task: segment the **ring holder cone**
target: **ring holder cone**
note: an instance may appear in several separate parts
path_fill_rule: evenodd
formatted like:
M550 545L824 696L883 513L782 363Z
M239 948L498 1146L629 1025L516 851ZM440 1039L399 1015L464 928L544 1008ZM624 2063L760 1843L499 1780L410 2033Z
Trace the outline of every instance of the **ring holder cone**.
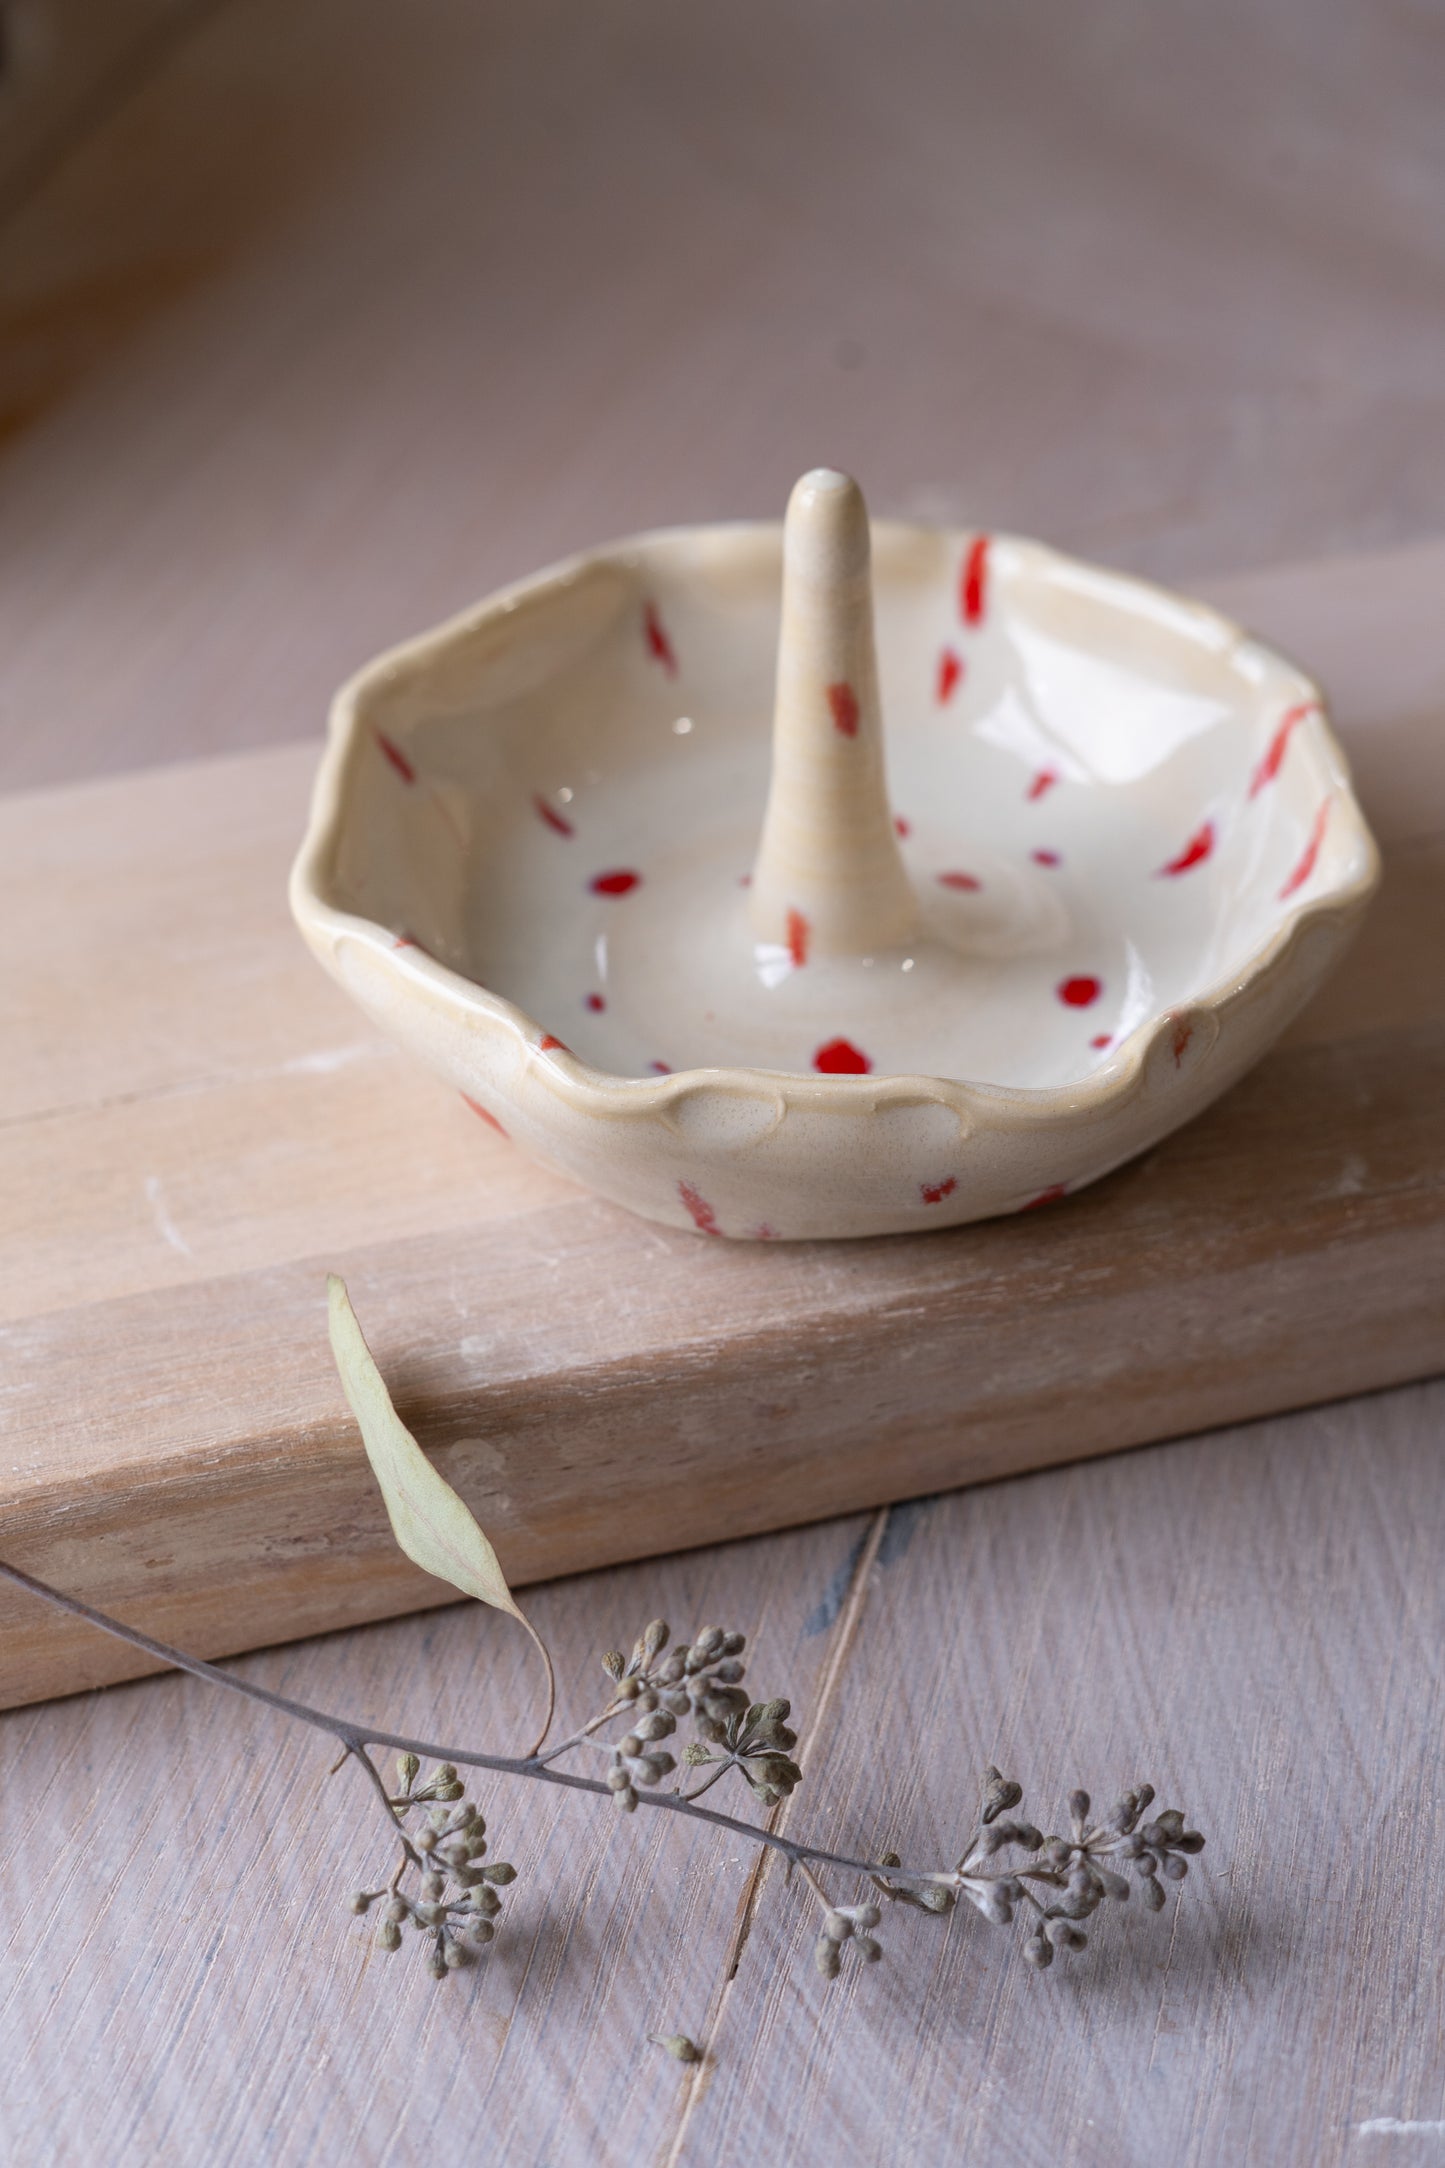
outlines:
M886 785L884 739L873 622L870 526L862 493L855 482L829 469L805 475L792 492L784 528L782 598L770 789L747 915L762 942L796 942L800 921L810 946L818 955L863 955L904 943L917 930L919 913L903 860Z

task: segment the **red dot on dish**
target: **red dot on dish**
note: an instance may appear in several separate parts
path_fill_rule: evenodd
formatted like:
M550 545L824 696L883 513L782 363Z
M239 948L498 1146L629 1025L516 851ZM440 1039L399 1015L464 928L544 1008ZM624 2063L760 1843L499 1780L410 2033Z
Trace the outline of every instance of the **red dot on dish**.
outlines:
M856 738L860 720L860 708L857 696L850 684L839 681L826 686L826 695L835 727L840 734L848 738Z
M624 895L641 885L642 875L634 870L616 869L595 876L589 884L591 891L595 894L615 897Z
M1215 829L1212 821L1207 821L1188 841L1178 855L1159 868L1160 876L1177 877L1191 870L1208 859L1212 853L1215 841Z
M697 1191L694 1186L684 1181L679 1181L677 1186L680 1199L698 1229L710 1235L718 1236L722 1233L717 1223L715 1208Z
M1327 798L1320 806L1310 837L1302 856L1279 893L1280 900L1287 900L1301 888L1313 872L1323 839L1331 802Z
M470 1109L501 1136L506 1137L508 1133L498 1119L483 1104L466 1094L462 1094L464 1102Z
M1050 1186L1019 1208L1022 1211L1031 1211L1052 1205L1067 1195L1067 1184L1057 1183Z
M573 824L541 795L537 793L533 800L534 808L541 819L556 833L565 838L571 838L575 832Z
M989 537L980 534L971 544L965 560L960 579L960 609L963 620L968 626L976 626L982 622L986 610Z
M594 1013L602 1013L606 1007L606 1002L604 996L596 992L589 992L585 998L585 1004L588 1010Z
M955 1192L957 1185L956 1178L951 1176L936 1185L921 1184L921 1192L924 1203L931 1205L936 1204Z
M789 909L786 919L787 946L793 967L801 967L806 964L811 930L810 923L803 913L795 909Z
M1027 787L1026 796L1029 801L1036 802L1044 797L1048 791L1058 783L1059 779L1057 771L1046 768L1036 772Z
M1307 716L1316 710L1318 704L1311 700L1292 706L1282 717L1265 754L1255 771L1251 781L1249 794L1252 799L1262 788L1277 777L1282 766L1292 733Z
M966 871L957 870L940 873L937 877L939 884L951 890L962 892L979 892L983 885L978 877Z
M1082 1008L1093 1004L1103 992L1102 982L1094 976L1080 975L1068 978L1061 982L1056 990L1059 999L1068 1006Z
M813 1062L814 1069L826 1074L866 1074L871 1072L872 1064L870 1058L845 1038L839 1036L822 1046L814 1053Z
M644 636L649 656L660 665L668 676L676 676L678 668L676 655L655 604L649 602L644 608Z
M895 832L900 840L906 840L911 833L911 824L905 817L895 814L894 821Z
M385 758L405 783L414 784L416 780L416 770L409 758L389 736L378 730L376 734L377 743Z
M545 1033L538 1042L539 1050L544 1052L556 1050L571 1053L570 1048L556 1036L550 1033Z
M963 675L963 661L952 647L945 647L939 655L936 684L936 698L938 706L946 705L957 687Z
M1034 862L1045 867L1056 867L1062 863L1061 855L1057 852L1049 849L1035 849L1031 855Z
M673 1073L670 1066L664 1062L654 1059L650 1064L651 1069L658 1075L669 1075Z
M1098 1050L1107 1049L1112 1043L1112 1034L1102 1033L1091 1038L1090 1043L1091 1048Z

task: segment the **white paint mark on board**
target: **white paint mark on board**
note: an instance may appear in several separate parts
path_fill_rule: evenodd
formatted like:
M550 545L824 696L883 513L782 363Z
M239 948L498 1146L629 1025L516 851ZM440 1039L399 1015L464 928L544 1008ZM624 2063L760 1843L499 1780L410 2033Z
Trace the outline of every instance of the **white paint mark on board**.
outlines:
M159 1177L153 1175L146 1177L145 1192L157 1230L168 1244L187 1258L193 1257L193 1251L176 1226L167 1207Z
M1445 2119L1435 2120L1405 2120L1387 2116L1369 2119L1355 2126L1359 2135L1425 2135L1445 2138Z
M358 1060L367 1058L385 1050L379 1047L372 1041L347 1044L292 1058L282 1064L282 1074L330 1074Z
M1339 1197L1361 1194L1365 1189L1369 1174L1368 1163L1361 1155L1349 1154L1345 1158L1331 1193Z

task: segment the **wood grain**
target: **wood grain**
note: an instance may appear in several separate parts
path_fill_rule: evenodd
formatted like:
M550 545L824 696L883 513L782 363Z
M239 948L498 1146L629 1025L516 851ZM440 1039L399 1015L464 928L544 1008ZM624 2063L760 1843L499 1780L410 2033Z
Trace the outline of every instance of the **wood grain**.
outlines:
M684 2074L645 2036L703 2027L708 1997L733 1944L754 1857L713 1830L642 1810L624 1819L604 1803L513 1782L479 1790L494 1854L517 1865L498 1940L481 1965L436 1987L415 1943L388 1957L344 1906L393 1856L378 1810L354 1773L327 1778L328 1743L194 1681L170 1680L0 1719L0 1942L7 1954L0 1994L0 2156L8 2162L298 2163L320 2159L408 2162L453 2149L461 2159L660 2159L676 2131ZM596 1579L585 1590L538 1590L528 1606L558 1659L562 1722L579 1723L601 1706L601 1653L662 1612L684 1636L713 1619L750 1631L752 1675L762 1693L792 1689L806 1707L827 1674L863 1522L850 1523ZM327 1640L248 1660L247 1676L323 1707L364 1708L464 1743L522 1748L536 1732L536 1655L511 1621L468 1604L398 1628Z
M413 1949L383 1960L340 1900L379 1860L372 1806L313 1738L175 1676L0 1717L0 2118L8 2159L130 2167L199 2153L209 2168L421 2161L443 2150L494 2161L736 2168L766 2158L891 2164L999 2159L1024 2168L1326 2167L1363 2158L1429 2168L1445 2083L1439 1938L1445 1841L1437 1768L1442 1702L1445 1387L1432 1385L892 1510L889 1514L602 1574L533 1593L530 1607L558 1653L568 1714L587 1710L597 1652L660 1607L682 1632L707 1617L756 1621L753 1680L796 1699L806 1774L787 1821L825 1842L948 1856L989 1758L1027 1781L1029 1807L1048 1822L1076 1781L1104 1794L1147 1775L1203 1824L1210 1842L1167 1915L1115 1910L1093 1923L1091 1950L1039 1979L1022 1966L1013 1932L889 1911L881 1966L827 1987L811 1968L812 1899L722 1839L514 1784L486 1787L488 1818L522 1872L486 1963L435 1991ZM312 1701L483 1743L520 1737L535 1684L520 1634L467 1606L242 1660L245 1675ZM677 2027L709 2044L695 2085L643 2037ZM1380 2118L1424 2130L1370 2141Z
M1445 2069L1445 1996L1438 1959L1445 1810L1438 1779L1445 1627L1445 1490L1438 1442L1445 1388L1435 1386L894 1511L857 1620L857 1660L843 1671L824 1747L809 1770L839 1839L950 1858L973 1801L974 1767L991 1760L1026 1782L1030 1811L1057 1828L1066 1791L1081 1781L1101 1802L1146 1776L1205 1829L1209 1843L1167 1913L1155 1921L1135 1905L1094 1916L1088 1951L1039 1979L1020 1963L1014 1938L968 1915L939 1927L899 1907L885 1919L886 1964L827 1988L808 1973L814 1921L770 1869L737 1977L718 1984L708 2030L716 2061L694 2086L675 2160L825 2159L828 2134L870 2165L997 2159L1028 2168L1266 2163L1278 2168L1378 2159L1411 2167L1438 2159ZM788 1808L800 1828L809 1812L801 1789Z
M1445 743L1413 707L1445 640L1416 616L1421 554L1354 570L1348 607L1326 574L1314 615L1382 700L1344 725L1387 845L1389 876L1375 917L1335 984L1274 1056L1202 1121L1061 1209L943 1235L754 1252L653 1228L528 1167L427 1076L390 1052L316 973L284 913L283 884L312 754L262 755L0 803L0 922L46 898L36 934L0 962L0 1011L18 1055L0 1089L0 1178L10 1222L0 1253L0 1344L11 1466L4 1542L16 1562L203 1654L221 1653L445 1599L396 1553L329 1359L321 1315L324 1270L344 1272L406 1417L480 1514L516 1582L790 1524L1428 1374L1445 1360L1445 857ZM5 1596L0 1698L13 1703L137 1673L145 1660ZM1373 779L1405 771L1414 787L1398 804Z

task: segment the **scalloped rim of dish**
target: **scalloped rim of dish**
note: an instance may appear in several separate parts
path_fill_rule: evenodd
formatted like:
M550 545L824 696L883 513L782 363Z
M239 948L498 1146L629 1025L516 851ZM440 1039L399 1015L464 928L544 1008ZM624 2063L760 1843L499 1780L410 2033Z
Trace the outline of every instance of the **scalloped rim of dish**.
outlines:
M1380 853L1355 796L1350 764L1332 728L1322 688L1279 651L1209 605L1145 579L1099 567L1030 538L990 529L995 542L1107 577L1178 612L1182 608L1226 638L1231 649L1247 644L1284 670L1311 709L1301 728L1325 760L1349 836L1363 854L1364 869L1354 881L1288 908L1271 937L1212 987L1136 1026L1090 1074L1072 1083L1043 1087L1009 1086L909 1072L840 1076L748 1067L695 1067L654 1078L632 1078L596 1068L562 1046L539 1047L546 1028L525 1011L415 947L397 950L393 930L325 901L325 874L339 837L348 767L355 756L366 701L403 668L416 672L455 641L526 600L563 588L597 565L625 565L637 552L672 545L744 542L781 533L781 523L738 521L647 530L576 554L515 582L370 660L339 689L330 709L327 743L313 789L307 831L289 877L289 905L303 932L316 931L334 948L354 940L376 951L398 975L432 987L445 1001L517 1041L518 1051L545 1064L548 1084L575 1110L614 1118L632 1111L654 1115L703 1088L778 1094L797 1105L851 1112L893 1105L943 1104L959 1115L997 1115L1009 1109L1040 1125L1127 1104L1139 1091L1153 1050L1183 1019L1209 1015L1222 1022L1261 981L1272 976L1316 925L1341 927L1361 913L1380 883ZM874 523L875 534L939 536L963 544L974 532L883 519Z

